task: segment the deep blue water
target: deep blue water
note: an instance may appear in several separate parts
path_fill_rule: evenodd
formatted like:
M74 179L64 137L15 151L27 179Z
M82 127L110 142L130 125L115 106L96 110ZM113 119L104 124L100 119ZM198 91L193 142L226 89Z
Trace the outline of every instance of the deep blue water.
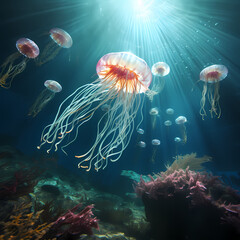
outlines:
M47 32L53 27L59 27L69 32L73 39L73 45L71 49L62 49L56 58L40 67L36 66L34 61L29 61L26 70L14 79L12 86L9 90L0 88L0 145L10 144L15 146L27 154L35 152L40 142L40 138L43 128L53 120L60 103L77 88L96 79L96 72L95 67L99 59L106 53L117 51L130 51L142 58L151 66L155 61L165 61L170 65L171 71L169 75L165 77L166 82L163 91L151 102L145 97L143 112L144 119L140 127L145 130L145 134L140 136L134 131L129 145L118 162L109 164L105 171L86 173L82 170L77 170L77 161L73 156L87 150L95 138L97 122L102 113L98 111L93 118L79 133L78 142L68 147L69 153L68 157L59 151L59 160L62 165L86 175L93 181L97 180L100 185L108 187L119 181L120 170L127 169L146 174L163 170L165 164L178 154L197 152L198 156L208 155L214 158L208 169L215 171L240 171L240 141L239 137L240 129L240 66L239 62L240 46L240 31L239 20L240 2L231 0L191 1L176 1L176 5L170 3L169 20L165 15L162 19L158 16L164 13L159 1L155 0L154 20L148 25L140 20L130 21L129 10L131 1L123 1L123 8L118 8L118 1L85 1L81 0L57 1L34 1L30 0L16 1L8 1L2 0L0 11L0 30L1 34L0 57L1 63L9 55L16 51L15 44L16 40L21 37L28 37L33 39L42 50L49 40ZM222 113L220 119L208 117L203 121L199 113L201 94L203 84L198 81L200 72L205 66L218 63L226 65L229 70L228 77L220 83L220 102ZM58 80L63 85L63 90L34 118L27 116L28 110L40 92L44 89L43 82L48 79ZM173 139L181 133L173 120L180 115L185 115L188 120L186 126L188 139L185 145L175 143ZM162 123L169 118L164 111L169 107L173 108L175 112L171 119L173 124L168 130ZM150 161L154 148L151 144L152 138L157 138L162 142L157 149L155 164ZM156 119L156 128L152 128L152 121L149 111L152 107L158 107L159 115ZM198 28L202 33L197 42L192 42L189 36ZM146 141L147 146L143 149L139 148L136 143L140 140ZM176 33L176 27L180 21L181 31ZM140 114L135 121L135 127L140 120ZM158 31L152 27L157 27Z

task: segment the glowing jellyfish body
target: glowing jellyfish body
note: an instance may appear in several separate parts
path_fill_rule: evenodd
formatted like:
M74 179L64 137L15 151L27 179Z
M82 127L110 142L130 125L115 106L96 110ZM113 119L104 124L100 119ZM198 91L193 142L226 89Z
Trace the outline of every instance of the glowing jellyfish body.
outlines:
M170 70L170 69L169 65L164 62L158 62L154 64L151 69L152 73L155 77L153 81L153 85L151 91L149 91L148 90L147 95L150 101L152 101L154 96L160 93L163 89L165 85L165 80L163 77L169 74Z
M14 53L7 58L0 68L1 69L0 76L0 86L7 89L11 87L12 82L16 75L17 75L24 71L26 67L27 63L28 60L36 58L39 54L39 49L35 42L27 38L21 38L17 40L16 45L18 52ZM23 56L25 57L21 60L22 55ZM14 62L19 61L19 64Z
M175 119L175 123L178 125L179 125L180 130L182 138L183 139L181 139L183 143L186 143L187 141L187 136L185 123L187 122L187 118L184 116L179 116L179 117Z
M134 120L142 103L140 93L147 91L152 79L151 71L145 61L131 53L123 52L105 54L99 61L96 68L99 78L94 82L83 86L79 88L66 99L62 103L59 108L53 123L44 128L41 139L42 142L39 148L46 143L50 144L50 148L46 151L48 152L54 148L57 152L59 143L63 145L61 148L66 154L64 148L75 141L80 131L79 127L93 117L96 110L106 103L110 104L110 110L101 117L97 125L97 135L95 141L90 149L85 154L74 157L82 159L78 165L79 168L83 168L89 171L93 164L96 171L103 169L107 166L109 161L114 162L120 158L124 150L128 145L134 129Z
M175 137L174 140L177 144L178 143L182 141L180 137Z
M164 123L165 127L166 125L167 127L172 125L172 122L170 120L166 120Z
M152 128L154 129L156 125L157 117L159 112L158 108L154 107L155 108L151 108L149 112L149 113L151 116Z
M220 88L219 82L226 78L228 74L228 69L223 65L211 65L211 66L204 68L200 73L200 81L204 81L204 85L202 93L202 97L200 103L201 106L200 111L200 116L201 114L203 120L207 114L205 108L206 96L206 94L209 101L211 107L209 111L210 111L211 117L213 117L213 112L219 118L221 115L221 109L219 103L220 96L219 93L219 86ZM208 83L210 84L208 88Z
M144 134L144 130L140 128L138 128L137 131L140 135L143 135Z
M106 104L104 104L101 106L101 110L104 112L106 112L110 110L110 105Z
M149 112L150 115L154 116L158 115L159 111L158 112L158 108L154 107L155 108L151 108Z
M142 141L140 141L139 140L138 145L140 148L145 148L146 147L146 143Z
M50 35L50 36L53 40L55 42L61 47L64 48L69 48L71 47L73 42L71 36L65 31L59 28L54 28L49 31Z
M151 162L153 162L154 164L155 160L157 151L157 146L159 146L161 142L160 141L159 139L153 139L151 143L152 143L153 147L152 157L151 158Z
M153 75L156 76L162 77L168 75L170 71L170 69L169 65L164 62L158 62L153 65L151 70Z
M45 64L47 62L55 58L56 56L62 48L63 48L67 49L72 47L73 41L69 33L68 33L62 29L58 28L54 28L49 31L50 37L53 40L48 44L46 46L39 57L36 61L36 64L39 65Z
M57 81L51 80L47 80L44 82L44 86L51 91L55 93L60 92L62 91L62 87Z
M156 139L153 139L152 141L152 145L156 146L160 145L160 140Z
M184 116L180 116L175 119L175 123L179 125L182 124L183 124L187 122L187 118Z
M56 92L57 93L58 93L62 91L62 87L57 81L51 80L47 80L44 82L44 86L46 87L39 95L31 107L29 111L28 115L33 117L37 116L37 115L54 97Z
M170 108L166 109L166 114L171 115L175 114L174 113L174 109Z

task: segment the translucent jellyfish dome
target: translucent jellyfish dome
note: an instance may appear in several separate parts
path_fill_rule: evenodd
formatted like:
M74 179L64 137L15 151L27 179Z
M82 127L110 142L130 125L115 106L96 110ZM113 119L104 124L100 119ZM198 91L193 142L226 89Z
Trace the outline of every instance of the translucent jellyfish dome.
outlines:
M172 124L172 122L170 120L166 120L164 123L165 126L171 126Z
M60 92L62 91L62 87L57 81L51 80L47 80L44 82L44 86L51 91L55 93Z
M153 65L151 70L153 75L162 77L168 75L170 71L170 69L169 65L164 62L158 62Z
M213 83L221 81L226 78L228 74L228 70L226 66L222 65L211 65L211 66L204 68L200 73L200 80L209 83Z
M110 110L110 105L106 104L104 104L101 106L101 110L104 112L106 112Z
M50 36L53 40L55 42L61 47L64 48L70 48L72 46L73 42L71 37L67 32L62 29L58 28L54 28L49 31L50 35Z
M39 55L39 49L36 43L33 41L27 38L19 38L16 43L16 47L21 54L28 58L34 59L35 58Z
M166 114L171 115L175 114L174 113L174 109L170 108L166 109Z
M158 115L159 111L158 108L154 107L155 108L151 108L149 112L149 114L153 116Z
M160 145L160 140L158 139L153 139L152 141L152 145L156 146Z
M180 137L176 137L175 136L174 141L178 143L182 141Z
M140 141L139 140L138 145L140 148L145 148L146 147L146 143L142 141Z
M144 130L140 128L139 129L138 127L137 132L142 135L144 134Z
M182 124L186 123L187 122L187 118L184 116L179 116L179 117L175 119L175 123L179 125Z

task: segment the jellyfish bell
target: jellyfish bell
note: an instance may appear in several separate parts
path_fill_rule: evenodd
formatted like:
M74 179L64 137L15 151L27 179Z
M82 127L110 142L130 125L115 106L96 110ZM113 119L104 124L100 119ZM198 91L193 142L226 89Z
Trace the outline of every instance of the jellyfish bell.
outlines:
M171 115L175 114L174 113L174 109L170 108L166 109L166 114Z
M62 87L57 81L51 80L47 80L44 82L44 86L46 87L39 95L33 104L30 108L28 115L32 117L36 117L43 108L54 98L56 92L57 93L58 93L62 91Z
M130 141L134 128L134 120L142 104L141 94L147 91L152 79L151 71L146 62L140 58L131 53L125 52L116 52L104 55L98 62L96 68L99 78L92 83L80 87L62 102L52 123L45 127L42 133L41 140L41 144L38 148L42 147L45 144L51 144L47 152L50 152L53 148L56 152L60 144L62 151L66 153L65 148L75 141L80 131L80 126L92 118L96 110L106 103L109 103L110 109L108 113L101 117L97 125L97 134L94 142L88 151L84 154L74 156L82 160L78 163L78 167L89 171L93 166L96 171L106 168L109 161L114 162L120 159L123 152L127 147Z
M165 126L171 126L172 124L172 122L170 120L166 120L164 123Z
M49 31L50 35L50 36L53 40L55 42L61 47L64 48L70 48L72 46L73 42L73 41L69 33L68 33L62 29L58 28L54 28Z
M170 68L167 63L162 62L158 62L154 64L151 69L152 73L155 77L153 80L153 83L151 91L149 91L146 93L150 101L153 101L154 96L158 95L164 89L165 83L165 79L161 77L163 77L169 74L170 70Z
M65 30L58 28L52 28L49 32L49 33L51 40L45 47L40 55L36 60L36 64L40 66L40 65L44 64L53 59L56 57L62 48L67 49L71 48L73 43L72 37L71 37L69 33L68 34Z
M175 136L174 141L178 143L182 141L180 137L176 137Z
M179 116L179 117L175 119L175 124L176 122L177 126L178 124L181 132L181 137L182 137L181 139L183 143L186 143L187 141L187 135L185 123L187 122L187 118L184 116Z
M57 81L51 80L47 80L44 82L44 86L51 91L55 93L57 92L61 92L62 91L62 87Z
M138 145L140 148L145 148L146 147L146 143L142 141L140 141L139 140Z
M138 128L137 131L140 135L143 135L144 134L144 130L140 128Z
M0 67L1 70L0 75L0 86L7 89L11 87L12 82L15 77L16 76L25 70L28 60L36 58L39 54L39 49L36 43L33 41L27 38L21 38L16 41L16 47L18 51L18 52L11 54ZM23 60L21 57L24 56ZM20 61L17 63L15 62Z
M182 124L183 124L187 122L187 118L184 116L180 116L175 119L175 123L179 125Z
M170 68L168 64L164 62L158 62L153 65L151 70L153 75L156 76L162 77L168 75L170 71Z
M28 58L34 59L35 58L39 55L39 49L36 43L33 41L27 38L19 38L16 43L16 47L19 52L20 53L24 56Z
M154 107L155 108L151 108L149 112L150 115L154 116L158 115L159 111L158 108Z
M156 139L153 139L152 141L152 145L156 146L160 145L160 140Z
M101 110L104 112L108 112L110 109L110 105L106 104L104 104L101 106Z
M226 78L228 74L228 70L226 66L222 65L211 65L211 66L204 68L200 73L200 80L204 82L203 90L202 93L202 97L200 103L201 108L200 109L200 116L201 114L203 121L205 116L207 116L206 109L205 111L206 94L209 101L211 107L209 111L210 111L211 117L213 117L213 113L219 118L221 115L221 108L219 104L220 94L219 96L220 81L221 81ZM208 88L208 84L209 82L209 86Z

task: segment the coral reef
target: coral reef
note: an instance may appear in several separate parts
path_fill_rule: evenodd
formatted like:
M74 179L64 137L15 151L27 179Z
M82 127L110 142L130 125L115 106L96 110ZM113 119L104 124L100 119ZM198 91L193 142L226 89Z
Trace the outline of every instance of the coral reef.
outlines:
M240 238L240 197L236 191L224 185L220 179L209 174L192 171L187 166L186 170L176 170L171 173L161 173L155 176L155 178L151 177L151 181L145 182L142 178L135 186L135 191L142 200L145 206L146 219L150 222L152 238L166 240L184 239L195 240L210 240L214 239L223 240L236 240Z

